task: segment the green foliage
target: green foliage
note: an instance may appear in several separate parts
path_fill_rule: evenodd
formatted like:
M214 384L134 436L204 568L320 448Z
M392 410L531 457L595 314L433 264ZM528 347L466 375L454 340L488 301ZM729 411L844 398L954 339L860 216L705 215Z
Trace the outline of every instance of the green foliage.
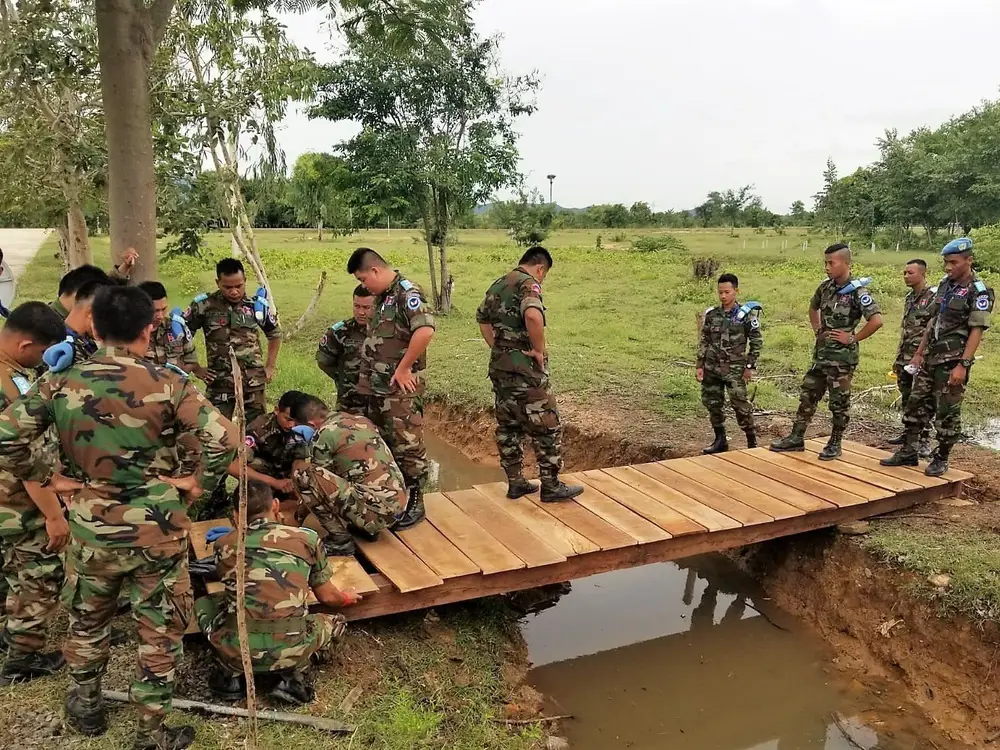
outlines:
M664 234L648 235L638 237L632 241L632 249L639 252L657 252L666 250L675 251L687 251L687 248L684 243L672 235Z
M180 229L175 237L168 242L162 254L163 259L168 259L180 256L193 257L200 257L202 244L202 236L200 232L197 228L188 226Z
M288 186L288 199L295 209L298 220L312 227L331 227L334 233L347 233L353 229L353 215L346 201L352 178L343 159L326 153L307 153L300 156L296 162Z
M489 213L488 222L492 226L506 230L513 241L521 248L539 244L547 237L553 222L553 210L551 204L544 203L539 192L535 190L530 196L522 190L517 200L498 202L493 204Z
M970 235L974 242L975 263L977 268L995 273L1000 273L1000 224L995 224L974 229Z

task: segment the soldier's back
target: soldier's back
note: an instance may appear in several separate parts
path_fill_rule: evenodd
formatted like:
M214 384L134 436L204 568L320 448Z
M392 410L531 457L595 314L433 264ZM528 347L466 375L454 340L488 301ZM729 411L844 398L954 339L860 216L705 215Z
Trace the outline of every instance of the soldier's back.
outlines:
M312 462L353 483L381 486L387 484L403 486L402 475L387 445L373 423L365 417L335 411L319 429L313 447Z

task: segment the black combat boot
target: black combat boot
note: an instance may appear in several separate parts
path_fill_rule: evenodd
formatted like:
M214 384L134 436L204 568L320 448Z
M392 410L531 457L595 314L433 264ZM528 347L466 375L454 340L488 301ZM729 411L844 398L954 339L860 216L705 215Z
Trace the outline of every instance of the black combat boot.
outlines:
M920 459L928 459L932 458L933 452L931 445L931 435L929 431L923 432L917 449L918 455Z
M211 692L219 699L231 702L235 702L246 698L246 685L244 676L235 674L217 663L209 674L208 683Z
M144 728L140 720L132 750L183 750L191 745L195 738L195 730L192 726L184 725L173 727L161 723L154 728Z
M886 441L887 444L892 445L900 446L906 444L906 434L905 430L897 436Z
M728 451L729 448L725 429L725 425L713 425L715 436L714 442L709 446L703 450L703 454L715 454Z
M356 546L353 536L345 530L336 534L329 534L323 541L324 550L328 556L337 557L346 557L355 555L356 551Z
M277 674L278 679L275 685L268 691L268 695L279 700L296 705L304 705L312 702L315 698L315 690L307 684L302 673L292 670L286 670Z
M827 444L820 453L818 459L825 461L831 461L839 458L842 454L842 430L834 430Z
M939 477L947 473L949 466L948 462L952 445L939 444L936 451L935 451L931 462L925 470L925 475L933 477Z
M512 499L517 499L535 492L539 490L539 485L526 479L522 475L515 478L508 478L508 483L507 498Z
M48 676L56 673L66 664L61 652L37 652L25 653L11 652L0 673L0 686L5 686L17 682L26 682L36 678Z
M880 464L884 466L919 466L919 459L917 451L908 440L906 444L889 457L880 460Z
M68 723L81 734L92 737L104 734L108 727L104 704L101 692L101 682L99 676L97 678L73 685L67 694L65 705Z
M557 502L571 499L576 497L584 492L585 488L579 485L569 485L557 480L553 483L547 483L543 481L541 489L541 501L547 503Z
M772 442L770 446L770 450L776 452L805 451L804 441L805 427L797 423L793 427L792 432L786 437Z
M754 428L749 430L745 431L747 446L748 449L752 449L758 447L756 434Z

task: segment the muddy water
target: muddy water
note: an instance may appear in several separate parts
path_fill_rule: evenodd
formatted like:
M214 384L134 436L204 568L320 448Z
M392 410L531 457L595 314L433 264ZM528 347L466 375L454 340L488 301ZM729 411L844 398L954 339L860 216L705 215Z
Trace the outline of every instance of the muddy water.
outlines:
M723 556L713 555L603 574L572 582L570 592L544 603L542 611L524 617L522 629L534 667L529 679L547 697L549 713L574 716L559 728L574 750L858 750L958 750L916 717L893 686L845 679L830 661L836 655L804 633L795 620L771 607L757 585ZM441 463L440 486L443 491L504 479L500 468L474 463L446 442L432 438L427 446L430 456Z

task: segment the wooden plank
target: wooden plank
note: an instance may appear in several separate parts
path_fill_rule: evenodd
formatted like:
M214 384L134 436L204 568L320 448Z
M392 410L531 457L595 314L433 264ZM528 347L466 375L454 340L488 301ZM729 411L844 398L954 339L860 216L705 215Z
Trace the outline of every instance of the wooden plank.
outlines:
M889 456L892 453L849 440L844 440L842 444L845 451L848 451L880 460ZM941 478L947 481L954 482L970 480L974 475L968 472L957 469L950 468ZM925 468L929 462L921 461L921 468Z
M771 451L765 448L757 448L745 451L746 454L755 456L774 465L839 488L868 500L880 499L893 495L892 491L840 474L818 466L797 461L785 454Z
M396 536L429 567L443 579L447 579L479 573L481 569L455 546L431 523L423 522L405 530L395 532Z
M837 486L829 484L778 466L746 452L739 451L720 454L719 458L723 459L755 474L779 482L785 486L791 487L825 501L824 505L835 505L839 507L867 502L867 498L853 494ZM795 503L799 507L807 511L815 510L820 508L804 507Z
M738 525L771 522L772 518L701 483L671 469L671 460L661 462L644 464L633 467L660 483L670 487L703 505L731 519Z
M881 465L878 460L847 451L843 451L842 456L837 460L858 466L923 487L933 487L948 483L944 480L939 478L926 476L922 470L906 467L886 467ZM825 441L815 440L806 440L806 451L819 453L826 445Z
M484 576L525 567L525 563L441 493L432 493L425 496L425 502L428 520L467 556L480 567Z
M565 561L566 558L518 522L503 509L491 502L476 489L444 493L445 496L482 527L494 538L523 561L527 567L535 567Z
M641 491L703 526L709 531L717 531L723 529L740 527L741 523L654 479L651 475L641 472L635 467L617 467L604 470L611 476Z
M581 479L587 484L653 522L672 536L704 532L705 527L620 481L600 470L593 470L580 473Z
M543 539L558 552L566 557L599 551L600 547L587 537L570 527L538 505L525 499L513 500L506 498L506 483L491 483L482 485L476 485L475 489L512 516L537 536Z
M801 462L818 467L896 492L905 492L918 488L918 485L897 479L893 477L842 461L820 461L816 453L807 451L791 451L781 454Z
M658 527L585 484L576 475L561 475L562 481L583 486L585 491L571 502L542 503L539 495L534 494L526 497L567 526L584 536L603 550L612 549L665 539L669 536ZM594 512L594 508L602 510L604 514Z
M708 467L731 480L758 491L800 512L811 512L830 508L833 504L763 475L723 460L720 456L710 455L696 457L691 460ZM759 509L777 518L786 516L778 515L783 510L770 504L768 506L754 505Z
M713 466L703 464L693 459L685 458L672 460L664 463L674 470L727 496L763 515L770 521L779 518L786 518L796 515L801 515L802 511L749 486L736 482L715 470Z
M427 566L401 541L390 532L382 531L377 540L373 542L357 538L356 543L362 554L382 573L387 577L400 592L404 593L441 585L444 581Z

